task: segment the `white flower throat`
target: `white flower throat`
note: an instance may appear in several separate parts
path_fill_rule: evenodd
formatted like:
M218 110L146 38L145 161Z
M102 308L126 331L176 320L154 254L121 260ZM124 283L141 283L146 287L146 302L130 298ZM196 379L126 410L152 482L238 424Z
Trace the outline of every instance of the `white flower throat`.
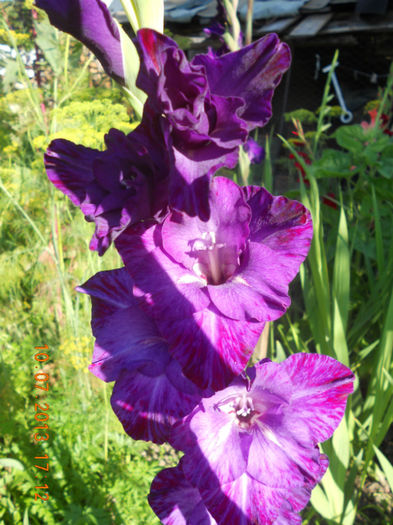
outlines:
M193 266L193 270L195 274L204 279L209 284L218 285L226 281L235 271L239 263L238 257L235 246L228 245L222 242L217 242L216 232L203 232L200 238L192 241L192 254L197 258L197 262Z

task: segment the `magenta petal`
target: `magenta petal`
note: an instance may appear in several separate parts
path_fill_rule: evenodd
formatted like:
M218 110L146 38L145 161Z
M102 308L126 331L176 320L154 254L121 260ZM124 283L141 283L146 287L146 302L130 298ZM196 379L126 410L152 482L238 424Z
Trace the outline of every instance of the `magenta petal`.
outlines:
M169 439L172 445L186 452L183 458L183 470L188 480L195 486L208 488L217 483L221 485L239 478L246 471L248 450L252 439L248 434L243 433L234 425L231 417L223 413L204 412L202 407L195 410L189 420L188 436L183 436L181 428L175 427Z
M245 472L244 474L232 482L211 487L201 488L200 491L203 501L210 512L216 520L218 525L226 525L230 523L238 525L262 525L273 524L279 515L280 507L286 503L287 490L272 488L264 485L255 480Z
M261 431L255 431L249 453L249 458L247 472L255 479L270 487L281 488L286 488L294 486L301 486L304 482L304 477L298 465L292 459L281 445L274 430L261 428Z
M250 210L244 199L242 189L229 179L222 177L215 177L211 183L209 200L211 212L209 220L205 221L182 214L176 213L169 216L165 221L162 227L162 238L163 248L178 262L192 270L197 262L197 252L208 243L209 239L214 238L214 243L234 246L234 268L238 263L238 254L244 249L249 233L249 223L251 216Z
M137 301L132 294L133 283L126 270L122 269L100 272L90 279L83 285L78 287L78 291L89 294L92 300L92 330L96 340L92 363L89 368L96 376L105 381L112 381L117 379L123 369L133 370L148 364L152 373L157 373L164 368L170 359L167 350L167 345L158 332L153 320L149 319L139 307Z
M264 323L257 323L231 320L211 308L195 313L190 317L177 319L158 319L157 322L161 332L168 340L170 353L182 366L184 374L201 388L212 387L215 391L224 388L232 379L243 371L252 354L254 348L264 327Z
M317 354L305 354L299 353L291 356L281 364L290 377L294 386L293 394L291 400L291 410L287 412L285 424L287 428L294 436L306 440L308 445L314 445L318 442L322 442L331 437L341 420L344 414L348 395L353 392L354 375L351 370L331 357Z
M299 523L298 512L307 504L313 488L322 478L328 466L328 458L320 453L315 439L307 441L304 437L311 433L301 414L300 400L305 400L305 416L311 420L318 414L319 407L310 407L305 392L316 387L322 397L325 393L328 404L332 384L343 388L342 396L346 399L349 392L348 384L354 379L346 374L347 368L341 365L341 371L332 357L325 361L324 356L310 354L312 363L308 363L308 354L293 356L283 363L273 363L265 359L234 380L229 386L202 400L189 414L173 426L169 443L185 453L183 460L183 473L193 486L197 486L206 507L219 524L238 523L250 525ZM330 429L322 417L318 423Z
M216 521L210 515L202 501L198 489L193 487L185 477L180 465L174 468L165 469L158 473L152 483L148 498L150 506L164 525L216 525Z
M284 503L281 508L278 516L273 523L273 525L301 525L302 521L301 516L293 511L293 510L289 504Z
M309 250L312 238L312 222L310 212L300 203L281 196L273 196L263 188L248 186L243 189L246 196L246 200L252 211L252 216L250 224L250 240L268 247L273 251L275 260L280 266L288 282L294 278L298 271L300 265L306 257Z
M52 24L59 29L70 34L87 46L96 56L101 63L106 73L120 83L124 84L124 76L123 61L119 31L104 2L100 0L36 0L36 6L46 12Z
M165 368L160 375L152 376L149 365L138 371L130 372L124 369L115 385L112 395L111 402L113 410L123 425L125 431L134 439L150 440L156 443L162 443L168 440L172 425L191 411L200 400L200 392L192 383L181 376L181 371L178 364L172 361L171 365L175 366L180 381L173 383L170 379ZM186 383L186 393L180 388ZM176 379L173 373L171 379Z
M217 286L208 285L209 296L219 311L231 318L243 320L252 319L260 321L272 321L283 315L290 304L290 299L288 295L288 285L290 280L285 273L285 267L277 262L274 252L268 247L250 242L242 263L238 271L226 282Z

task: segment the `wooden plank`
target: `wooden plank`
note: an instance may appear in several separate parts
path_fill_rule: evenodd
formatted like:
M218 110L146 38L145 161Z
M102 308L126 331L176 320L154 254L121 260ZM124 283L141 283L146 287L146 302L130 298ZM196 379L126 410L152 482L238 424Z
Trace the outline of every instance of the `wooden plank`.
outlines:
M297 38L310 37L314 36L329 22L333 15L332 13L325 13L323 14L318 14L310 15L304 18L288 35L288 37L293 38Z
M356 4L357 0L330 0L331 5L339 5L337 6L352 4Z
M390 11L389 13L379 20L375 21L375 20L371 23L366 20L354 16L350 18L332 20L328 25L321 30L320 35L336 35L357 32L367 32L371 33L380 32L393 32L393 11Z
M310 0L300 8L300 13L310 14L314 12L327 12L330 10L329 6L330 0Z
M266 23L259 27L255 27L253 31L255 35L259 35L273 32L277 33L281 33L285 31L292 25L299 21L300 17L288 17L276 19Z

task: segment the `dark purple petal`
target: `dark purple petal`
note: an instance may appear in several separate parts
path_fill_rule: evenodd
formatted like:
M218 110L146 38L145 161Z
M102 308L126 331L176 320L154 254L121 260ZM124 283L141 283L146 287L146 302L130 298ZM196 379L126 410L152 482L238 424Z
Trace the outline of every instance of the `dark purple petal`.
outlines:
M169 175L172 163L168 149L169 133L158 119L146 112L142 123L128 136L117 130L111 129L105 138L107 149L103 152L89 148L61 139L56 140L51 143L45 155L45 165L49 179L59 189L68 196L75 205L79 206L89 222L95 222L96 228L90 245L91 249L97 250L101 256L117 236L128 226L155 217L159 220L165 215L168 202Z
M158 332L154 321L148 318L138 305L138 301L132 294L133 283L126 270L122 268L98 273L76 290L90 295L92 302L92 330L96 340L92 363L89 368L96 376L105 381L113 381L117 379L123 369L131 371L147 365L153 375L161 372L170 360L166 343Z
M126 433L134 439L150 440L156 443L162 443L168 440L172 425L191 411L201 399L201 391L182 375L180 367L176 361L171 360L168 366L159 374L153 375L149 365L144 367L139 371L133 371L123 370L115 384L111 399L112 408L122 424Z
M124 76L123 61L119 31L104 2L100 0L36 0L36 6L46 12L52 25L65 32L70 34L80 41L92 51L101 63L107 74L122 84L124 83Z
M133 283L125 268L98 273L77 290L90 294L92 301L92 328L96 341L92 364L89 368L98 377L106 381L116 380L111 402L114 411L122 423L126 432L135 439L151 440L159 444L167 440L172 425L191 411L199 402L202 395L207 396L211 393L207 391L203 392L183 375L179 364L171 358L168 352L168 344L159 331L154 321L148 317L140 307L140 300L132 295Z
M94 161L104 155L101 151L75 144L65 139L55 139L49 146L45 154L45 165L48 177L55 187L68 196L74 205L79 206L86 200L86 190L94 180L92 169ZM101 197L104 192L100 192Z
M271 116L271 101L275 88L279 83L283 74L288 68L290 64L290 52L287 44L280 42L276 34L269 34L240 50L217 57L206 55L198 55L193 58L191 65L204 65L211 93L215 95L238 97L245 102L243 106L237 114L246 122L249 131L256 127L265 125Z
M155 108L158 113L164 109L169 112L185 108L189 98L192 105L190 114L186 116L190 118L188 122L184 121L184 126L199 117L206 118L201 114L203 110L203 95L208 90L207 81L200 68L191 69L183 51L177 45L174 41L165 35L151 29L145 28L138 31L137 38L135 42L141 59L141 65L136 85L150 96L150 104L156 104ZM170 74L173 81L169 83L167 78ZM192 112L198 113L195 117Z
M216 521L210 515L201 499L198 489L192 486L184 476L180 463L177 467L165 469L157 474L152 483L148 499L151 507L164 525L216 525Z
M190 216L197 216L204 220L208 220L210 213L209 198L209 185L212 177L217 170L223 167L234 168L238 161L238 153L237 149L228 149L217 146L213 141L209 146L208 138L198 146L185 151L184 148L179 149L174 143L174 152L175 162L171 176L170 189L170 203L171 207L177 210L186 212ZM187 145L186 141L180 138L179 143Z

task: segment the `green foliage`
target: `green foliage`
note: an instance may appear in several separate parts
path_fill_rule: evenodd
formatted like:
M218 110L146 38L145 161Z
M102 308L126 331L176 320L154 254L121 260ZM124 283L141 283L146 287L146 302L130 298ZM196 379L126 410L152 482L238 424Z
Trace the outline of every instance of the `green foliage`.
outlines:
M308 124L313 124L317 122L317 119L315 115L312 111L304 109L299 109L288 113L285 113L284 117L286 122L290 122L294 119L300 121L301 123Z
M389 428L393 421L393 382L392 377L393 325L393 196L391 187L393 144L393 137L385 133L385 125L379 116L391 106L385 102L391 99L393 87L393 71L378 107L378 114L373 122L360 125L342 126L329 136L329 79L326 87L315 133L308 139L299 121L294 121L298 138L295 144L284 141L303 171L300 181L300 198L311 211L314 225L314 238L306 263L301 269L301 284L305 310L301 313L291 309L287 315L286 323L289 334L279 327L276 333L280 334L281 343L287 351L315 351L330 355L351 367L356 373L358 381L343 421L331 440L322 445L330 460L330 466L320 485L313 491L311 501L315 510L329 523L352 525L363 514L362 499L366 478L378 475L374 458L376 454L388 482L391 483L393 468L381 450ZM336 210L326 207L326 194L334 192ZM322 149L321 144L329 139L330 149Z
M11 34L13 38L16 42L18 46L26 47L27 45L28 47L31 42L31 35L26 33L19 33L12 30L11 29ZM0 28L0 44L4 44L8 45L10 42L8 33L2 28Z
M94 343L90 331L90 299L75 293L74 288L98 271L120 266L122 262L113 250L102 259L88 251L92 228L63 195L54 191L48 182L43 166L42 153L51 138L60 136L98 148L103 147L103 135L113 126L128 132L135 127L120 91L92 87L86 66L80 71L81 49L53 31L48 38L38 41L42 48L53 43L53 56L46 50L42 70L45 80L41 88L27 78L21 64L16 62L18 79L24 87L16 90L11 82L9 94L0 93L0 161L0 315L7 330L1 332L0 383L0 426L2 430L0 440L0 525L82 524L141 525L158 523L146 500L151 480L160 469L177 464L179 457L168 447L159 447L143 442L133 442L125 433L109 406L109 387L96 380L87 369ZM38 424L34 417L37 391L41 401L49 405L49 438L47 442L34 443L34 427ZM34 389L37 362L33 358L35 345L48 344L50 359L42 368L49 376L47 393ZM48 454L49 471L46 479L35 465L41 463L34 456ZM48 484L49 501L35 500L34 493L46 493L34 487ZM61 62L51 68L52 57Z
M56 138L64 138L88 147L99 148L103 148L103 138L110 128L115 127L125 133L129 133L136 127L137 123L130 123L128 114L124 105L112 103L111 99L102 97L98 99L89 101L72 101L66 105L53 111L51 118L57 121L57 131L47 136L43 134L34 138L32 142L34 147L38 150L44 151L48 145L50 141Z

